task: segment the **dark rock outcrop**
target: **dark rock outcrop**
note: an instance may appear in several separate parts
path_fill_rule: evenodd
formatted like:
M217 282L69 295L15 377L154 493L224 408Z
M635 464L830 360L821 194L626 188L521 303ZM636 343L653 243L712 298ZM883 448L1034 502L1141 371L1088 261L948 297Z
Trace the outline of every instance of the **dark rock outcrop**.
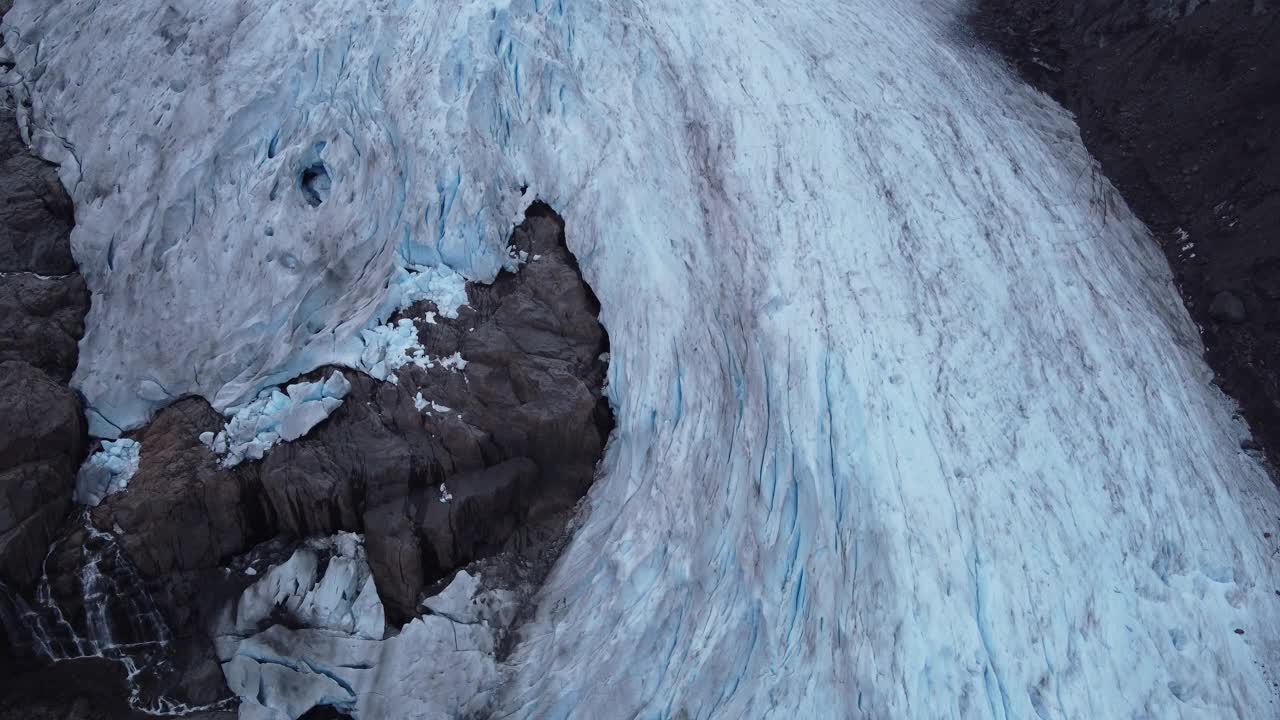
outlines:
M84 332L84 318L88 305L88 292L82 277L77 274L55 277L43 277L27 273L8 275L0 279L0 360L22 360L44 370L64 384L68 382L75 367L78 355L77 342Z
M90 514L97 528L114 532L143 577L156 578L172 573L214 568L253 545L276 534L261 492L256 465L249 464L230 469L222 468L198 438L201 432L219 430L225 420L202 399L188 397L162 410L151 424L135 437L142 444L138 470L131 479L128 491L111 496Z
M0 110L0 617L0 677L0 718L53 719L146 717L130 709L123 665L104 659L75 660L48 666L49 657L36 649L35 638L46 644L52 637L25 610L55 540L65 534L74 515L71 502L76 472L88 449L81 400L66 384L76 364L89 295L72 259L69 237L73 222L71 205L54 168L31 155L20 137L13 111ZM60 574L54 569L61 590L68 590L78 579L78 566ZM58 652L80 654L73 643ZM7 11L9 2L1 2L0 11Z
M511 245L532 259L518 274L503 274L491 285L469 287L469 306L461 310L457 320L420 325L422 342L431 356L444 357L458 351L468 364L462 374L439 368L405 368L396 387L407 396L420 391L431 404L421 416L434 454L409 477L407 487L379 487L367 497L364 527L370 563L389 616L396 622L416 614L416 599L424 588L460 566L495 552L530 527L545 523L563 526L564 514L586 492L612 426L612 416L602 396L608 340L598 320L599 304L583 280L564 242L562 221L544 206L535 206L513 236Z
M29 588L37 576L46 551L68 515L75 473L87 447L80 400L65 384L76 364L78 342L88 306L88 294L82 279L76 274L70 251L71 206L53 167L32 156L20 138L14 113L0 110L0 581L19 591Z
M68 239L73 225L72 203L62 187L55 168L32 155L19 134L17 121L12 111L0 111L0 272L30 272L50 276L58 276L77 272Z
M1202 328L1208 358L1222 388L1237 400L1274 466L1280 458L1280 69L1280 5L1249 0L1115 2L1111 0L982 0L974 20L983 39L1005 53L1023 75L1075 113L1083 139L1108 176L1162 244L1191 315Z
M38 576L46 550L67 516L76 470L85 450L85 428L79 400L74 392L31 365L20 361L0 362L0 580L20 590L29 587Z
M66 661L53 666L36 668L26 665L8 665L0 660L0 673L6 680L0 687L0 720L153 720L156 716L132 708L129 703L130 691L124 666L108 660L90 658ZM189 720L234 720L235 714L231 712L197 711L183 716Z
M91 515L96 527L115 533L171 618L190 610L209 588L197 582L235 556L278 534L297 538L346 531L364 532L370 565L390 620L399 623L417 614L417 600L426 587L458 568L527 537L542 537L546 524L563 526L565 514L587 490L613 422L603 395L607 339L598 319L599 306L564 244L562 221L546 206L535 206L511 240L531 261L517 273L503 273L491 286L469 286L469 303L455 319L424 320L434 309L428 302L408 309L402 316L414 320L420 340L434 359L460 353L466 368L405 366L392 384L347 371L351 389L340 408L303 438L274 447L261 462L224 469L197 439L201 432L218 430L224 420L201 399L185 399L164 410L137 437L142 446L139 468L126 492L108 497ZM305 379L325 378L333 368L321 368Z
M351 375L352 389L342 407L304 439L275 448L261 464L262 485L282 530L298 535L327 534L341 530L364 531L370 565L391 621L401 622L417 613L417 600L424 588L458 567L501 548L521 526L557 517L587 491L613 419L602 397L607 339L598 320L599 307L564 242L562 221L546 206L535 206L513 235L512 245L531 259L517 274L503 273L493 284L468 286L469 302L456 319L421 320L435 308L427 304L409 308L402 316L414 319L427 354L440 359L458 352L467 364L461 373L442 366L401 368L394 384ZM427 404L421 411L414 405L419 394Z

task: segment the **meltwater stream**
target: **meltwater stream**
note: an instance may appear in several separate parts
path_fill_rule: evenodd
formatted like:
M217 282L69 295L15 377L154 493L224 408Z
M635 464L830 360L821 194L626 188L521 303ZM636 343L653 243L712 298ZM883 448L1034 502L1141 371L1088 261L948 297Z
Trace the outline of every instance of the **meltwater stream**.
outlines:
M134 427L171 398L196 391L225 408L266 386L328 362L351 363L353 338L385 309L388 281L402 263L445 264L476 280L495 273L515 211L535 195L560 210L611 337L610 394L619 422L591 496L590 513L545 587L539 609L491 694L495 717L1258 718L1276 714L1280 571L1274 559L1280 496L1258 463L1239 449L1247 430L1211 383L1197 337L1151 239L1088 159L1069 116L964 41L962 1L281 0L273 3L61 3L19 0L5 22L35 147L57 161L77 207L74 252L94 295L76 381L105 426Z
M123 690L128 691L128 706L151 716L180 716L197 710L218 709L228 703L197 707L168 698L154 680L166 672L173 634L142 580L113 535L96 529L85 514L79 519L84 528L53 543L45 560L31 605L0 582L0 622L18 651L40 663L59 663L71 661L117 663L123 673ZM74 566L61 575L51 564L73 562Z

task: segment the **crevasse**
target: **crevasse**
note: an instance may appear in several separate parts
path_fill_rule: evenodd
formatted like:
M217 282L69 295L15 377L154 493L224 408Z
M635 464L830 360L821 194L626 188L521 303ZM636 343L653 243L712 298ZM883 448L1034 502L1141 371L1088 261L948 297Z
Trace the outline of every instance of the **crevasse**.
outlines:
M659 717L1254 718L1274 711L1280 572L1272 558L1280 494L1239 444L1246 432L1200 359L1200 343L1151 239L1090 161L1067 114L964 42L961 1L689 2L318 0L265 3L75 4L19 0L6 21L33 144L60 164L78 211L73 248L94 296L75 383L107 421L130 427L171 396L198 391L223 408L323 363L355 364L350 341L385 315L392 278L403 265L444 265L480 281L496 273L512 218L535 196L559 209L611 336L610 394L619 423L591 495L590 515L560 561L494 695L496 717ZM301 176L320 162L330 183L320 193Z

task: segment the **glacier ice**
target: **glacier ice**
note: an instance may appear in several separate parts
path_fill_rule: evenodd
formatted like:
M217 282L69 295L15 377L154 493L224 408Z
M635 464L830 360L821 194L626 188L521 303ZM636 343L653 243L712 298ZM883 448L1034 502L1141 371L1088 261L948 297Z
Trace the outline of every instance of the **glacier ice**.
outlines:
M334 536L309 539L293 552L286 562L271 567L244 591L217 631L219 637L252 635L273 620L276 613L286 612L293 622L303 627L333 631L371 640L382 640L385 631L382 607L367 562L361 536L351 533L340 533Z
M272 3L64 3L18 0L6 21L13 91L31 101L25 128L40 153L57 162L78 210L73 249L94 295L75 383L108 421L127 428L168 398L196 391L223 408L326 362L358 367L360 333L389 318L402 268L441 265L480 281L509 264L505 234L530 193L558 209L611 336L609 394L619 423L590 496L590 513L549 579L523 640L498 670L473 652L454 707L487 702L499 717L1264 717L1272 714L1280 655L1280 571L1273 559L1280 494L1240 444L1247 431L1211 383L1197 337L1152 240L1090 161L1067 114L964 41L959 0L636 3L554 0L282 0ZM433 614L381 644L379 683L434 669ZM307 655L316 643L364 657L372 641L280 632L253 652L279 661ZM300 189L301 172L320 161L331 184L314 208Z
M433 364L418 339L418 331L412 319L402 318L395 323L377 326L364 331L361 335L365 345L360 358L360 367L368 374L377 379L394 383L398 382L395 371L406 365L412 364L422 367L429 367Z
M450 718L484 709L497 677L492 623L510 623L515 605L508 593L482 590L476 577L461 570L443 592L427 601L428 613L384 640L382 610L359 536L345 533L333 537L312 539L295 551L286 562L272 567L244 592L224 617L215 642L228 684L241 701L240 717L294 720L315 706L329 705L360 718ZM272 622L281 612L289 617L288 627ZM322 557L328 561L320 572Z
M232 409L230 417L223 430L217 433L207 432L200 435L200 441L221 457L223 467L232 467L246 460L260 460L269 449L280 442L290 442L303 436L337 409L351 388L350 383L340 371L334 370L325 380L289 384L283 391L273 388L262 391L253 401L241 407Z
M125 490L138 469L141 446L137 441L125 438L112 441L105 440L100 442L100 449L89 456L78 470L73 500L77 503L97 507L108 495Z

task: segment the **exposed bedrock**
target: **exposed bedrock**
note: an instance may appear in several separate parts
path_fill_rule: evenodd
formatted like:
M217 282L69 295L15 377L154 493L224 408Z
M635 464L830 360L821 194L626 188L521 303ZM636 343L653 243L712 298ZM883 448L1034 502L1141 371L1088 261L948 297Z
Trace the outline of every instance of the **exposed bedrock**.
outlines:
M511 240L530 260L518 273L502 273L491 286L469 286L469 303L454 320L425 321L430 305L410 307L402 316L415 319L420 340L432 357L461 354L465 368L404 366L392 384L347 371L352 387L341 407L305 437L273 448L263 461L223 469L197 436L218 429L223 419L201 399L185 399L165 409L137 437L142 447L139 467L126 492L113 495L91 513L95 526L116 533L142 575L161 582L220 567L231 557L278 534L303 537L350 531L365 533L370 565L390 620L401 623L417 614L417 599L427 586L479 557L544 536L585 493L612 426L612 417L602 397L607 339L597 319L598 305L565 247L562 222L546 206L535 206ZM189 605L181 596L173 598L175 606Z
M71 204L59 181L56 168L34 157L23 142L12 110L0 109L0 677L0 718L63 718L72 720L128 716L128 697L123 668L102 660L74 661L53 669L42 665L49 657L35 650L31 634L43 630L25 625L23 596L34 596L51 543L67 530L77 469L88 448L81 398L66 384L77 363L77 343L82 334L90 297L72 259L69 236L73 221ZM83 655L72 642L59 645L57 653ZM63 589L78 577L78 565L61 579Z
M56 167L35 157L22 140L13 110L0 109L0 272L30 272L48 276L57 276L76 272L76 266L72 258L69 237L74 222L71 202L61 184Z
M31 155L20 137L13 111L0 110L0 581L17 590L29 589L37 577L45 551L68 515L75 473L87 447L80 400L65 384L76 364L78 339L83 332L83 318L88 306L88 295L71 259L69 234L72 222L71 205L59 182L55 168Z
M80 404L74 392L31 365L20 361L0 361L0 581L20 589L29 587L39 575L41 562L51 540L62 526L68 513L76 468L84 453L85 439Z
M0 279L0 360L22 360L44 370L64 384L68 381L76 364L78 339L83 334L85 309L88 305L88 293L82 278L77 274L54 277L24 273L8 275Z
M29 630L59 658L129 655L143 670L126 683L141 707L162 708L177 701L189 707L223 708L227 690L208 634L227 607L258 575L287 558L300 539L351 531L364 533L368 565L386 617L398 626L430 610L420 602L446 587L456 570L500 554L482 568L489 581L510 590L515 612L553 562L577 502L586 492L613 424L603 395L608 345L595 301L564 244L562 223L549 208L537 204L511 238L528 263L517 273L502 273L491 286L469 286L469 303L454 321L434 316L428 302L401 313L416 324L420 341L432 358L459 354L465 363L406 364L391 383L346 370L352 388L340 408L303 438L275 446L263 460L225 468L199 437L220 429L226 419L201 398L179 399L131 437L141 445L138 467L127 486L87 512L88 525L65 534L50 548L45 535L24 537L24 574ZM26 401L3 415L20 426L0 444L0 461L13 465L62 463L48 471L56 480L12 500L3 512L43 517L34 508L48 496L50 532L66 532L70 489L85 442L81 406L73 392L27 364L7 361L1 387L21 386ZM107 696L115 685L109 670L94 666ZM71 422L76 433L59 434Z
M1159 238L1190 312L1201 328L1208 358L1222 388L1240 403L1257 439L1261 441L1274 467L1280 459L1280 71L1280 6L1251 0L1113 2L1109 1L982 0L975 22L988 41L1006 54L1024 76L1075 113L1086 145L1127 201Z
M129 704L129 686L126 669L121 664L94 659L66 661L36 672L29 672L29 668L0 666L0 671L4 671L9 692L4 698L5 704L0 706L0 720L152 720L156 717L131 708ZM229 720L234 714L199 711L181 716L187 720Z

